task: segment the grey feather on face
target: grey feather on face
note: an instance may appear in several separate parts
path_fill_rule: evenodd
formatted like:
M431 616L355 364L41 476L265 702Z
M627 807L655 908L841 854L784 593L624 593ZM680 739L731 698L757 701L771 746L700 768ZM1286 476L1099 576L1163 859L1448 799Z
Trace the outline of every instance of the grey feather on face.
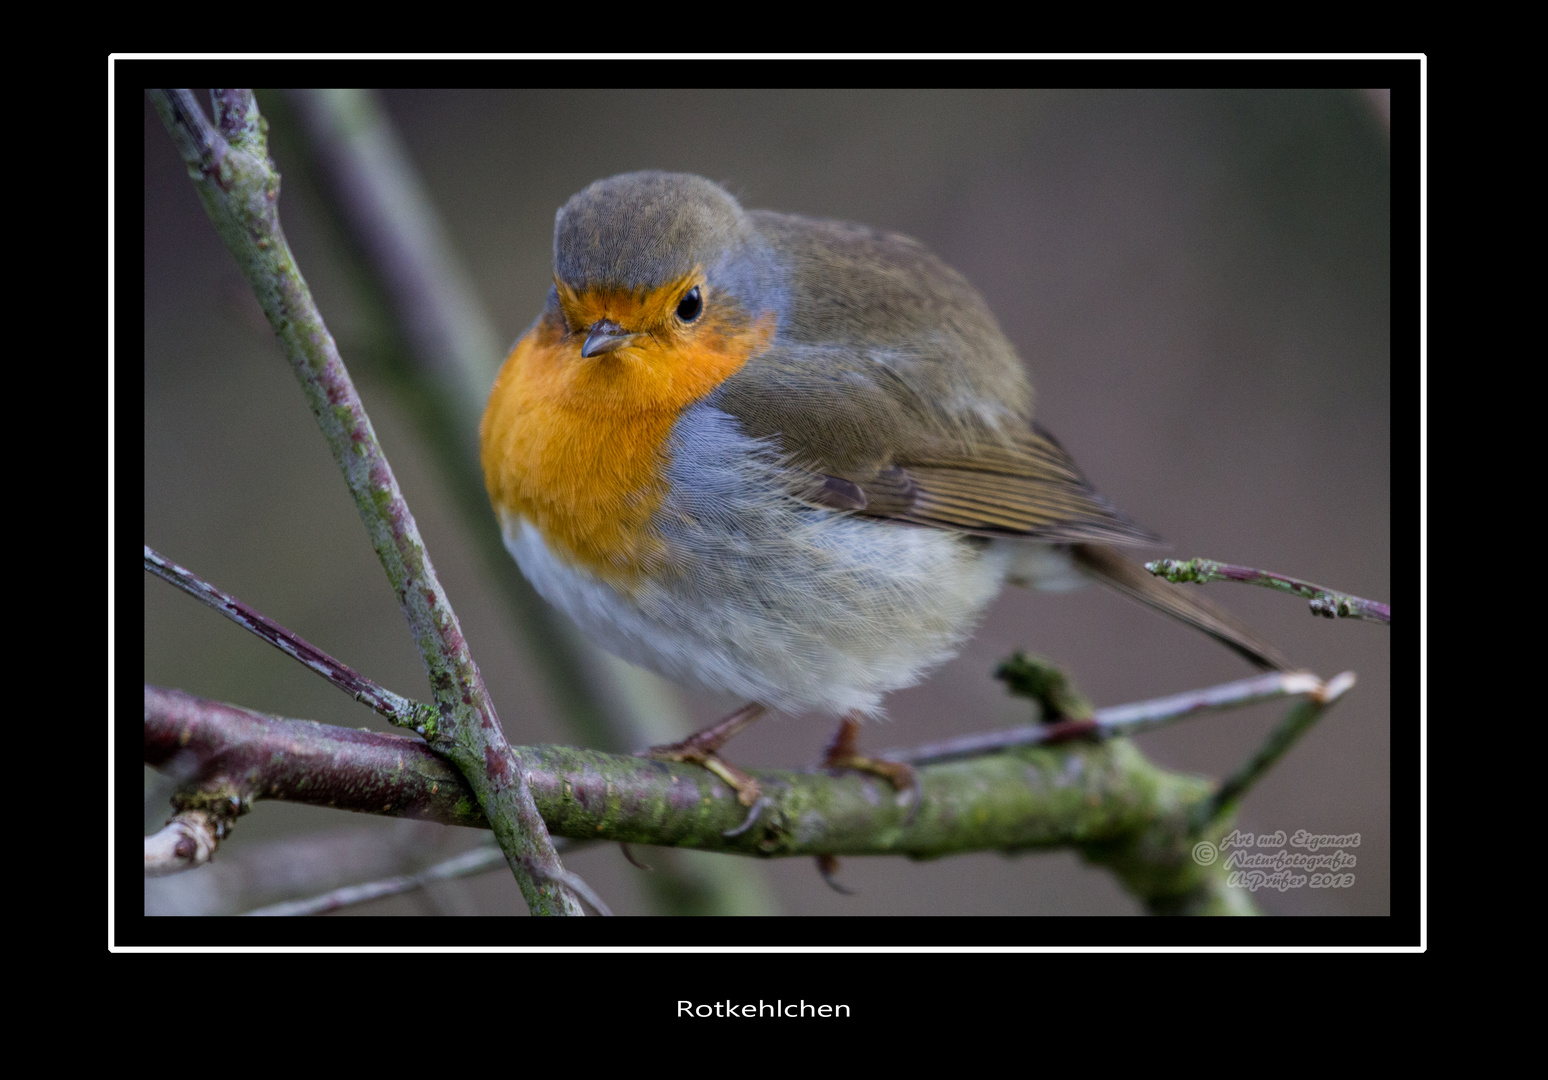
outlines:
M554 243L554 269L557 276L573 288L621 288L640 291L678 280L700 265L711 272L755 237L752 229L738 202L715 183L695 175L649 171L624 174L595 182L571 198L557 214Z

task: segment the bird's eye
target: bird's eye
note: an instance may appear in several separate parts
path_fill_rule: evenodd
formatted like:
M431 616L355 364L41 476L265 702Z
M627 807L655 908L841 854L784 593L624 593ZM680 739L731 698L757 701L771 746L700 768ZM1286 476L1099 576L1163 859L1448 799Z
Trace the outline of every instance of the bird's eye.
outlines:
M697 319L702 311L703 305L700 287L696 286L682 298L676 309L676 316L685 323L690 323Z

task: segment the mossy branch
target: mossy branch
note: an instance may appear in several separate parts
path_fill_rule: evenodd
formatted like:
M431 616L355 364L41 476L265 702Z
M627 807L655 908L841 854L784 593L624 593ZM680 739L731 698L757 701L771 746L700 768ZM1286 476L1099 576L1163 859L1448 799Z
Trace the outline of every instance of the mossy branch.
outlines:
M1387 604L1340 592L1277 573L1199 558L1190 560L1161 559L1146 563L1145 568L1154 574L1174 583L1192 582L1201 584L1218 581L1230 581L1257 585L1308 598L1311 614L1329 618L1355 618L1390 625L1390 608Z
M875 777L771 770L754 771L766 798L762 811L747 829L736 795L711 773L690 765L556 746L517 747L536 804L554 834L579 839L673 846L761 857L886 854L928 859L977 850L1015 851L1070 846L1117 874L1127 887L1156 912L1247 913L1251 902L1225 884L1224 866L1201 865L1191 854L1198 840L1215 841L1229 829L1229 816L1214 812L1215 784L1156 768L1125 738L1024 747L920 766L918 791L901 795ZM199 810L231 820L259 799L276 799L474 827L488 827L475 796L459 773L417 740L270 716L174 691L145 687L146 762L184 778L175 803L182 811Z
M149 95L186 163L190 177L213 223L250 283L304 391L308 403L341 470L413 634L428 673L441 721L435 746L461 769L489 818L531 910L545 914L581 914L579 903L559 882L563 871L524 780L524 765L506 742L496 713L392 471L336 347L285 240L277 212L280 178L267 152L267 127L249 90L213 90L219 128L203 112L188 90L153 90Z

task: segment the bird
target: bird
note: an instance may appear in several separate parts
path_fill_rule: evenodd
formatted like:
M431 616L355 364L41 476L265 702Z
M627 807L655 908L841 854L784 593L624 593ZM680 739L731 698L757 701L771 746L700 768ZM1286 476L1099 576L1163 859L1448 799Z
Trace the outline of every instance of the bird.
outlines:
M743 207L724 187L697 175L643 170L596 181L569 199L555 215L552 282L542 312L513 348L496 378L480 428L482 468L504 543L535 590L606 650L679 683L730 693L747 703L713 726L648 754L709 767L750 807L761 798L757 781L719 756L724 743L767 711L826 713L841 720L823 765L875 772L901 789L915 783L909 765L866 758L856 749L859 723L882 714L884 695L919 681L962 648L981 614L1007 583L1060 591L1095 580L1214 637L1259 668L1288 668L1275 647L1226 611L1144 571L1118 549L1161 542L1097 493L1058 441L1033 418L1033 390L1025 366L975 287L915 239L865 226Z

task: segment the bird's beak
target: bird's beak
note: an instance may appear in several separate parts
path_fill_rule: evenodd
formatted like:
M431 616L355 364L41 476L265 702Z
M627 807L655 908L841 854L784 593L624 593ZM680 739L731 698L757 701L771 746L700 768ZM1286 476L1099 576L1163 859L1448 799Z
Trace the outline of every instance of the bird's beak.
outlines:
M605 319L596 322L589 329L588 336L581 349L582 356L586 358L613 351L631 343L640 334L626 332L616 323L611 320Z

